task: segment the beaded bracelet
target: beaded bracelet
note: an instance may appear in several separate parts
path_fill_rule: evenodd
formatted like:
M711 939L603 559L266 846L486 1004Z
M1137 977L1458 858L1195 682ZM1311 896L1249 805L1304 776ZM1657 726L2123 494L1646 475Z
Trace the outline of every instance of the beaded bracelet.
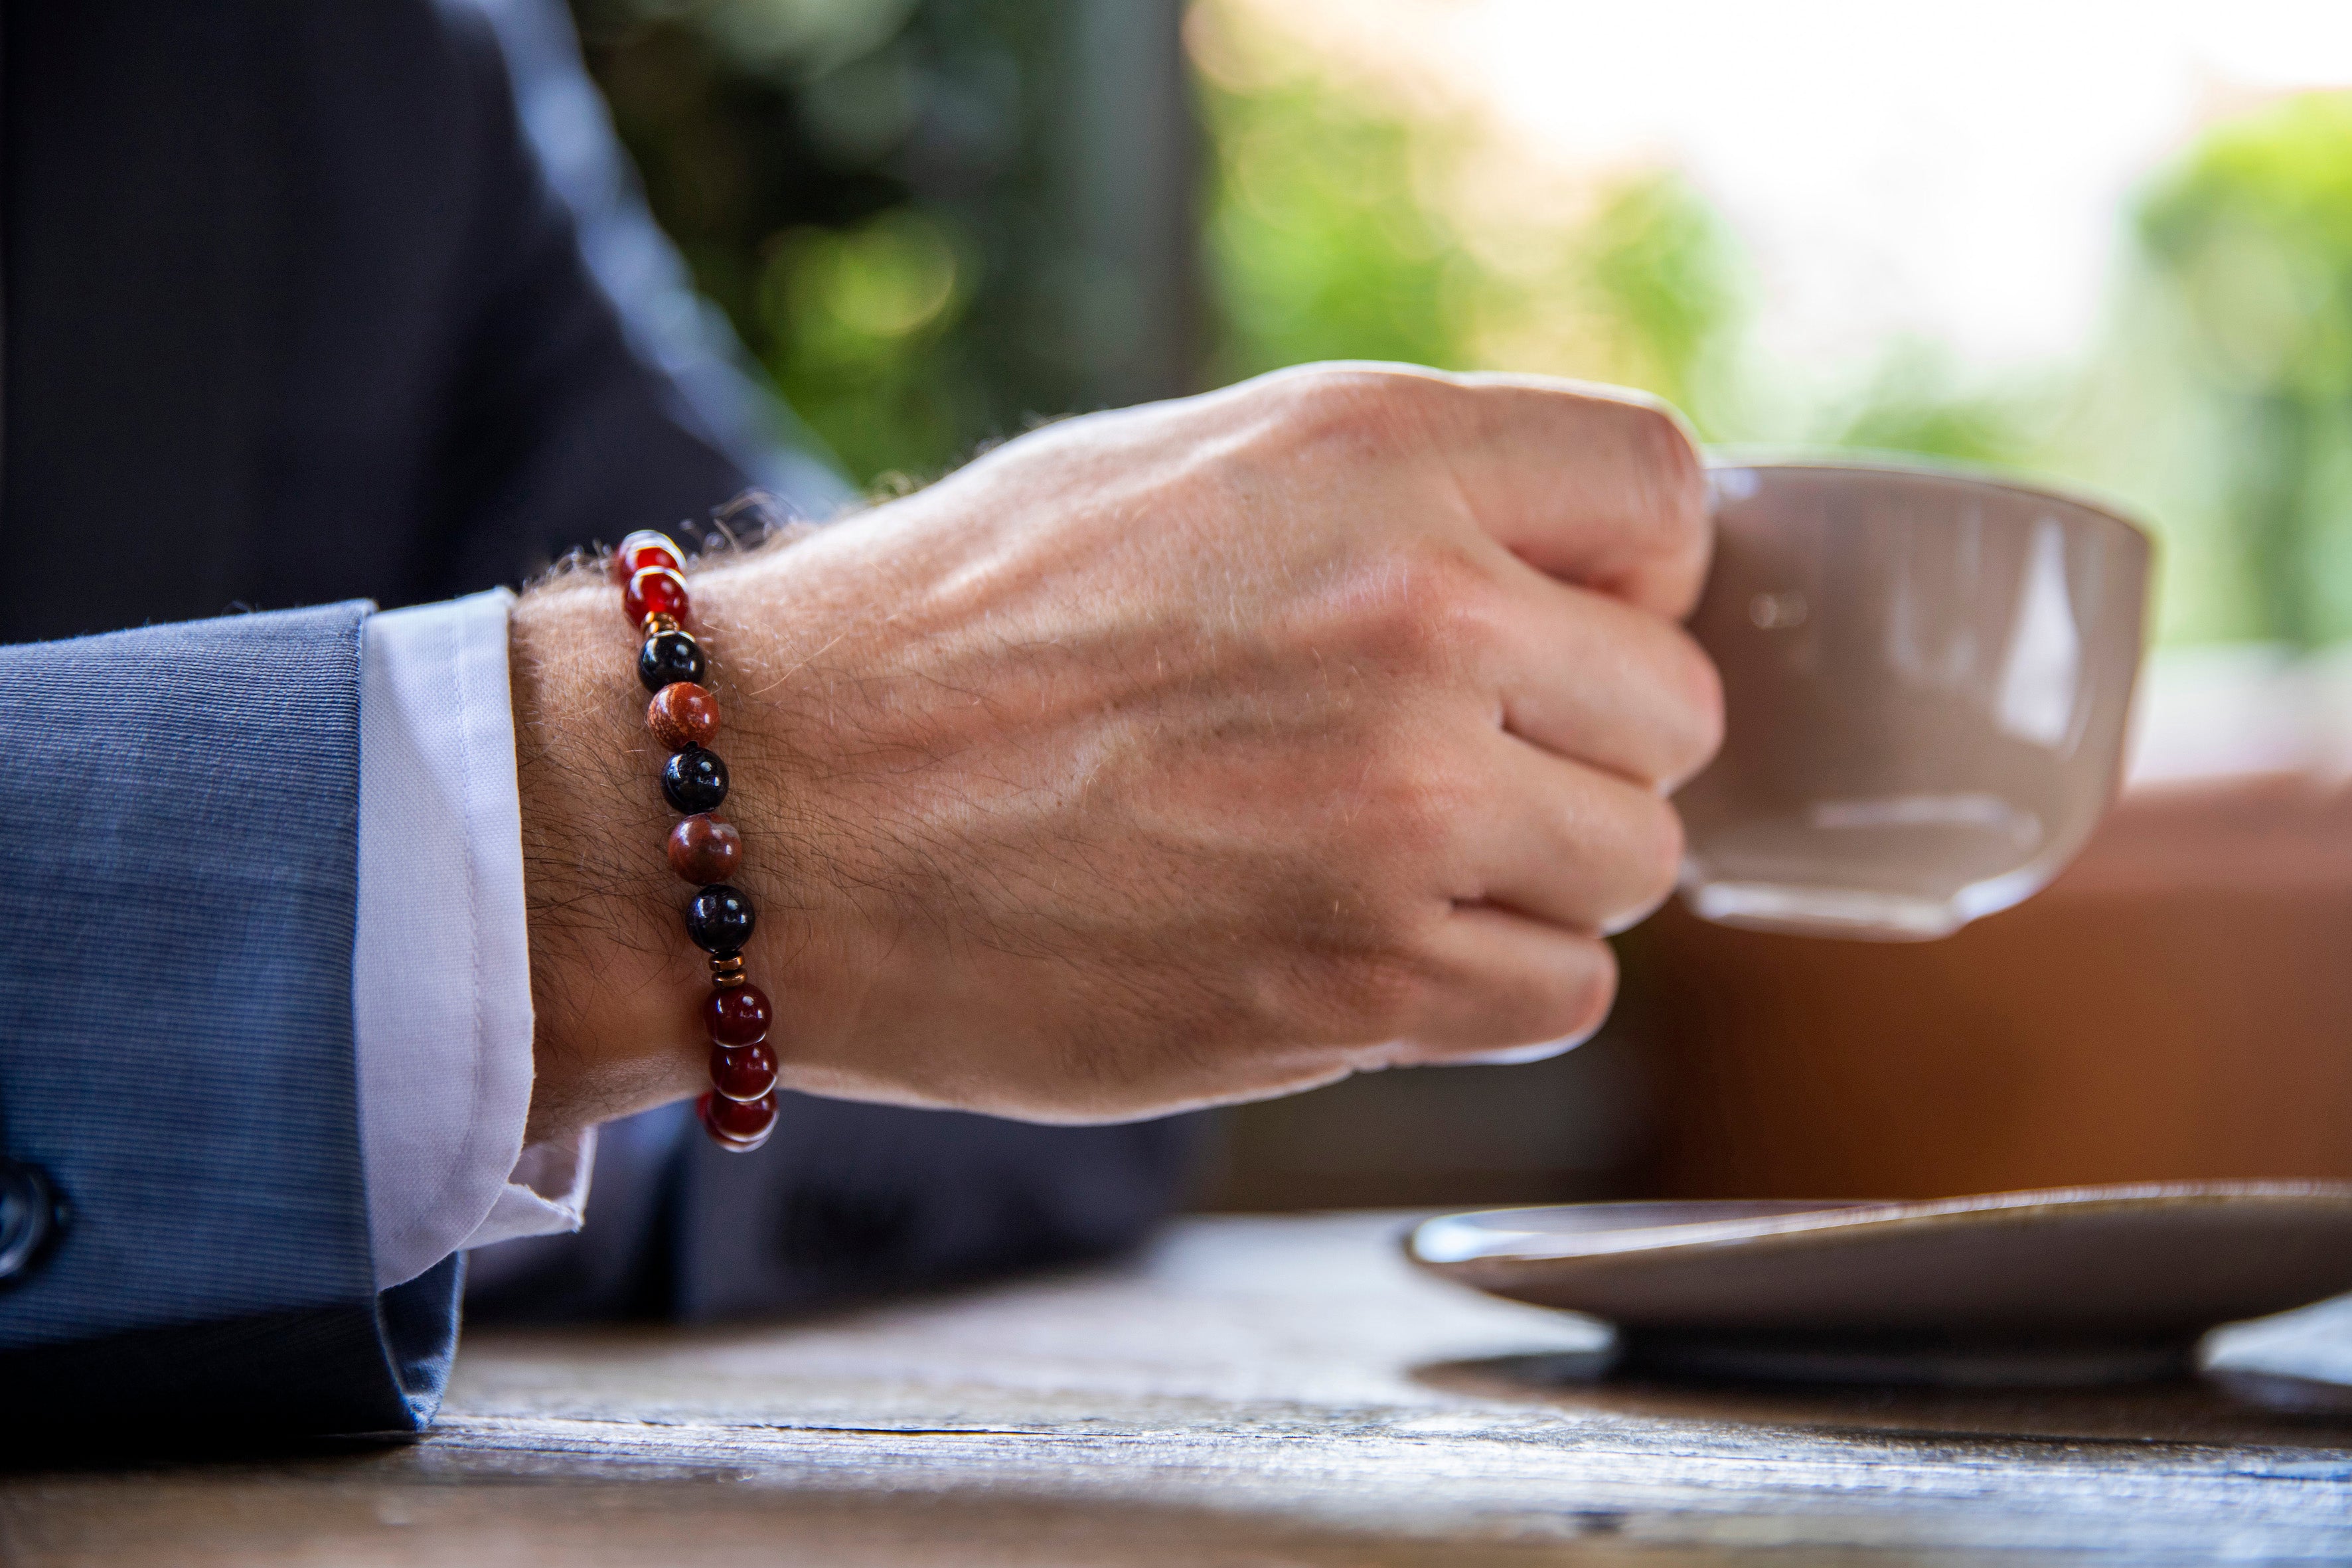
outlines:
M772 1016L768 996L746 980L742 951L756 923L752 904L729 879L740 865L742 850L739 830L711 816L729 794L728 770L708 743L719 730L719 710L704 682L708 667L701 645L682 625L690 617L683 554L667 535L642 530L625 537L612 562L613 575L622 586L625 613L645 637L638 659L638 679L652 694L646 713L647 728L670 752L660 784L667 802L683 816L667 841L668 864L682 879L698 888L684 914L688 935L708 955L713 988L701 1011L712 1044L709 1070L712 1088L700 1096L697 1108L705 1131L722 1149L747 1153L765 1142L777 1121L777 1062L765 1040Z

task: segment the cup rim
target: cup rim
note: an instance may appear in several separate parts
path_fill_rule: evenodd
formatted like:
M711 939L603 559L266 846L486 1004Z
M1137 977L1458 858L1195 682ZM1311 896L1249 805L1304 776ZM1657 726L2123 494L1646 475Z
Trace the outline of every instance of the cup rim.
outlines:
M2125 528L2151 546L2158 536L2153 527L2134 510L2097 490L2019 473L1993 464L1867 448L1832 448L1759 444L1731 444L1702 447L1703 465L1707 468L1760 468L1857 472L1913 476L1958 481L2063 503Z

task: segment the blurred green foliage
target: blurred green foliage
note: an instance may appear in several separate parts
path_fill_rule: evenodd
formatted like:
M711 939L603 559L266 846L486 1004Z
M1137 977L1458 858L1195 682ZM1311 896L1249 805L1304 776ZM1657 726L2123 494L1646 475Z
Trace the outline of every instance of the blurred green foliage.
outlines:
M1463 265L1453 235L1416 197L1412 178L1417 129L1305 77L1252 93L1208 84L1202 96L1213 161L1206 222L1218 334L1210 355L1210 377L1218 384L1301 362L1343 358L1406 362L1461 369L1461 331L1449 307L1448 271Z
M855 479L938 472L1035 412L1060 412L1083 394L1082 378L1057 349L1065 338L1053 287L1065 241L1051 211L1055 87L1073 0L572 0L589 62L642 174L650 204L696 275L805 420Z
M2352 636L2352 94L2298 95L2212 129L2152 185L2138 206L2137 226L2170 356L2175 393L2193 404L2186 421L2199 440L2210 505L2234 549L2246 594L2231 631L2306 647Z
M1717 407L1726 395L1727 355L1748 314L1737 246L1715 211L1680 176L1658 174L1622 184L1608 193L1575 246L1562 257L1571 288L1580 281L1590 309L1622 324L1622 338L1634 358L1616 370L1616 378L1648 389L1687 410L1703 425L1737 416Z
M1402 359L1449 368L1545 372L1640 387L1675 404L1706 438L1870 447L1999 463L2026 462L2036 450L2039 407L2011 388L1969 388L1931 344L1895 343L1869 384L1844 397L1802 400L1756 364L1752 269L1730 229L1702 194L1671 167L1622 169L1578 191L1549 188L1532 172L1527 199L1481 206L1454 199L1482 149L1474 129L1347 81L1260 26L1252 6L1214 0L1195 9L1215 27L1201 91L1213 156L1207 234L1218 331L1208 363L1219 381L1308 359Z
M2011 384L1971 387L1946 348L1930 342L1905 338L1886 346L1873 374L1853 393L1832 402L1811 421L1808 434L1823 446L1926 456L1990 466L2023 468L2046 465L2052 458L2043 432L2053 416L2053 399L2034 389Z
M1303 61L1283 61L1268 81L1206 79L1201 96L1213 158L1207 221L1217 336L1208 363L1219 382L1311 359L1399 360L1452 369L1547 370L1643 386L1680 405L1705 427L1727 395L1721 361L1744 316L1736 247L1713 211L1672 172L1643 172L1612 184L1580 222L1508 237L1503 255L1482 255L1477 236L1423 193L1458 153L1463 133L1441 121L1423 121L1332 86Z

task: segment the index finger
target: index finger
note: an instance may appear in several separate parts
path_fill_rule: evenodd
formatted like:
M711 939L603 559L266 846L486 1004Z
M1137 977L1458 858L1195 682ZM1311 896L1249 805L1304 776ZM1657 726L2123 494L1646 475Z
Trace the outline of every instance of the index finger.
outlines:
M1439 399L1444 453L1474 518L1486 531L1538 570L1676 620L1686 616L1696 603L1711 552L1712 533L1703 465L1685 426L1668 407L1640 394L1551 378L1484 374L1448 377L1455 395Z

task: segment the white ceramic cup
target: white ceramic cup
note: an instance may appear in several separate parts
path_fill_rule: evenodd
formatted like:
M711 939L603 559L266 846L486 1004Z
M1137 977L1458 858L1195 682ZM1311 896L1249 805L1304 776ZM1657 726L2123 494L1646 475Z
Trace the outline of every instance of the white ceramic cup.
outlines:
M2130 699L2141 657L2151 545L2141 529L2102 507L2004 480L1927 466L1787 459L1748 462L1726 457L1710 465L1717 530L1715 563L1690 626L1724 675L1727 736L1719 757L1675 797L1688 836L1681 895L1702 918L1728 924L1845 937L1915 940L1940 937L2039 891L2083 846L2119 785Z

